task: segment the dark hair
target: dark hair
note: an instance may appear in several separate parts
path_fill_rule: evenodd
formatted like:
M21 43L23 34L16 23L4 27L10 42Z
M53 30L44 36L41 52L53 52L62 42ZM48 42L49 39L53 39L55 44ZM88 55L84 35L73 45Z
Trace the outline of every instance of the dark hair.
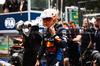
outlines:
M90 24L93 28L94 24L90 22L89 24Z
M76 22L72 20L68 23L71 24L73 23L76 27Z
M69 23L65 21L61 23L63 24L62 25L70 26L67 24Z
M6 7L7 6L10 4L9 0L6 0L5 3Z
M96 20L97 22L100 21L100 17L96 17Z
M18 1L16 0L15 4L18 4ZM13 0L12 1L13 3Z

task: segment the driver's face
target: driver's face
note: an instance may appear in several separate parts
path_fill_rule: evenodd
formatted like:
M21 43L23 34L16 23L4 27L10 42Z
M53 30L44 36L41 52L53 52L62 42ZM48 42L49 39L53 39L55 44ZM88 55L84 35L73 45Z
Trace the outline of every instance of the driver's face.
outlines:
M52 24L53 20L52 18L47 18L43 19L43 26L46 27L50 26Z

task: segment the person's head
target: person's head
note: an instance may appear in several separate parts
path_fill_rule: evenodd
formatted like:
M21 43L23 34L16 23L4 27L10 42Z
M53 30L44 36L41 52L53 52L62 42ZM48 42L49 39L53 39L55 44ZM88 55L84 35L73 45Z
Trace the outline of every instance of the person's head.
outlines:
M96 23L96 19L95 18L94 25L96 28L97 21Z
M5 0L5 4L7 7L10 3L9 0Z
M100 28L100 17L96 17L95 23L95 27L98 28Z
M5 1L5 3L8 3L10 1L6 0Z
M69 22L69 29L72 31L76 30L76 22L72 20L72 21Z
M94 25L97 23L95 18L94 23Z
M89 23L91 28L92 27L95 25L91 22Z
M17 0L13 0L13 3L17 3Z
M64 21L63 23L62 21L62 25L64 28L68 28L69 27L68 22Z
M86 17L83 21L84 26L88 26L89 18L87 23L87 19Z
M43 20L43 26L45 27L49 27L53 25L58 22L58 18L57 20L58 15L57 11L54 9L47 9L43 11L43 14L42 12L40 16Z

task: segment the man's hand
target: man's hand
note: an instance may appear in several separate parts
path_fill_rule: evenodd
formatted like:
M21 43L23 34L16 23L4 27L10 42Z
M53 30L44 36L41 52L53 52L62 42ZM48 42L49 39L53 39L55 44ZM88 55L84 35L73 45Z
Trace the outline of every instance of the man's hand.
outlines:
M52 34L50 35L55 35L55 30L53 26L52 25L49 29L49 32Z
M38 59L35 65L35 66L39 66L39 61Z
M66 48L63 48L64 53L66 50Z

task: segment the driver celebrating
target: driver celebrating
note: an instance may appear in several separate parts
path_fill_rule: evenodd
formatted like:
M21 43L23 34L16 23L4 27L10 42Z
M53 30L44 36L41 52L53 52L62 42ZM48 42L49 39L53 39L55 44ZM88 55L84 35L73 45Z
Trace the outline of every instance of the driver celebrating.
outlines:
M62 34L64 33L61 33L61 35L57 35L57 31L55 34L55 30L53 26L53 25L58 22L57 16L58 18L57 11L54 9L48 9L44 10L44 11L41 15L40 17L43 19L43 25L45 28L44 29L43 40L40 48L39 51L37 58L37 62L36 62L35 66L39 66L39 62L44 53L46 53L47 61L47 66L63 66L61 65L62 57L62 47L63 49L66 45L66 39L62 39Z

